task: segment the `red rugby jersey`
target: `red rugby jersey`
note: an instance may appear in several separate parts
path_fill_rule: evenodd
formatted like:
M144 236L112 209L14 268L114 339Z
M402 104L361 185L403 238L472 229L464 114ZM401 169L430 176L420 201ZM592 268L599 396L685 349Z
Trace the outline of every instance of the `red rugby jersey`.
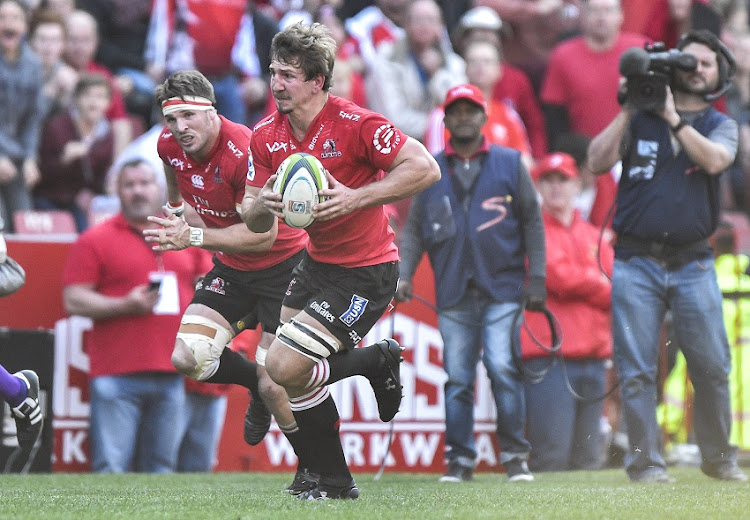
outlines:
M206 161L199 162L185 153L166 126L157 142L157 149L162 161L174 170L180 192L184 200L193 207L203 220L207 228L222 228L243 222L236 208L241 203L245 190L245 181L249 168L250 158L248 153L251 130L221 116L221 130L219 138ZM217 258L225 265L243 271L253 271L268 268L289 258L305 247L308 239L304 231L290 228L283 223L279 223L278 237L269 252L249 254L217 252Z
M407 137L398 130L382 115L360 107L345 99L330 95L327 103L311 124L303 140L299 142L293 135L286 115L275 112L254 127L250 144L255 172L249 172L247 184L261 188L286 157L296 152L304 152L316 156L338 182L355 189L375 181L383 176L383 170L388 170ZM308 252L317 261L349 267L360 267L398 260L398 251L393 241L394 235L383 206L375 206L354 211L350 214L327 221L316 221L305 229L310 237Z

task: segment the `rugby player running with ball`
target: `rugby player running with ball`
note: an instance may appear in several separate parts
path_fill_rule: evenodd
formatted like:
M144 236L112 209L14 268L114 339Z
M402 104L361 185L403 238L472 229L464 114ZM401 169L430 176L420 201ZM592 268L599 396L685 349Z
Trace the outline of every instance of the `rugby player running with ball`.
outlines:
M312 447L311 471L320 475L316 486L298 496L302 499L354 499L360 495L345 460L338 431L339 415L327 385L355 374L367 377L373 387L381 420L388 423L399 410L402 390L399 377L400 347L390 338L365 348L354 348L384 313L396 290L398 275L398 252L383 204L412 196L440 179L439 167L422 144L399 131L386 118L329 93L337 45L322 24L296 24L275 35L272 43L270 75L277 111L256 125L250 142L254 168L248 174L246 193L242 205L242 218L252 232L267 233L283 218L281 196L273 190L276 168L294 152L305 152L317 157L328 171L329 187L319 193L328 199L313 208L314 222L305 229L310 239L304 258L295 269L281 309L281 325L266 357L266 368L271 378L286 389L297 425Z
M249 149L250 129L216 114L213 85L198 71L178 71L156 88L156 101L164 114L166 126L158 141L158 152L164 163L168 192L167 217L148 217L163 228L143 231L147 241L152 242L156 251L180 250L191 246L216 251L213 268L204 278L182 318L171 360L179 371L196 380L214 383L231 383L247 387L252 397L245 421L245 440L252 445L260 443L270 427L269 407L298 456L299 462L298 476L304 474L304 456L301 451L302 440L283 389L274 383L263 368L266 350L273 339L278 323L282 298L291 277L292 268L299 262L307 240L305 233L282 224L271 226L262 233L250 232L241 219L239 212L250 162ZM260 323L262 332L254 363L228 348L227 344L233 336L232 325L241 319L250 330ZM203 227L192 227L181 218L186 201L203 220ZM308 487L296 477L287 491L295 495Z

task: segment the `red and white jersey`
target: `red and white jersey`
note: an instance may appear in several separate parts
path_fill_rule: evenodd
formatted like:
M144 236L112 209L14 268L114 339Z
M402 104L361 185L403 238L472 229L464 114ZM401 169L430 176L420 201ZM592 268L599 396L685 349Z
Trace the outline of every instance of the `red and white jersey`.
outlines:
M193 207L208 228L223 228L243 222L236 206L241 204L245 189L245 181L250 169L251 157L248 152L252 132L248 128L220 116L221 128L219 137L213 149L205 161L199 163L185 152L166 126L158 140L157 149L162 161L173 169L182 198ZM229 253L217 252L217 258L224 264L232 268L244 271L262 270L282 262L304 248L307 242L307 237L304 231L291 228L280 222L278 236L270 251L262 253Z
M363 9L358 13L345 21L345 28L349 36L342 46L344 53L348 55L357 55L361 56L368 70L372 69L379 47L383 44L397 41L405 35L404 30L398 26L391 20L376 6L370 6Z
M180 69L196 68L206 75L222 77L232 72L231 53L240 25L241 19L247 8L247 0L153 0L150 25L146 43L145 55L148 61L166 66L168 71ZM185 26L181 31L176 28L181 24Z
M389 169L407 137L398 130L382 115L360 107L345 99L330 95L327 103L311 124L303 140L299 142L293 135L286 115L275 112L254 127L251 142L254 170L248 173L247 185L262 187L286 157L296 152L304 152L316 156L337 181L351 188L356 189L382 178L385 170ZM357 210L347 215L326 221L316 221L305 229L310 237L308 252L317 261L352 268L398 260L398 251L393 241L394 236L383 206L375 206Z

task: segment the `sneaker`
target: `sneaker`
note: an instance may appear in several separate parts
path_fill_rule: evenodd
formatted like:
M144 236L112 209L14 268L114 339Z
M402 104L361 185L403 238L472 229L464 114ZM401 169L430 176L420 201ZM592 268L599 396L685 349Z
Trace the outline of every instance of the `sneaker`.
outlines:
M271 414L262 399L249 390L250 400L245 416L243 433L244 439L249 445L253 446L257 445L262 441L269 430L271 422Z
M459 464L457 461L453 460L448 463L448 472L439 478L439 482L448 482L455 483L472 481L473 477L473 468Z
M343 486L336 486L326 485L320 482L312 489L304 492L298 495L296 499L305 500L317 500L340 499L357 499L359 496L359 491L353 478L349 483Z
M504 463L509 482L513 482L534 481L534 477L528 467L526 460L515 458Z
M661 469L653 470L647 471L635 477L631 477L631 481L635 483L660 484L671 484L676 482L675 478L667 474L667 472Z
M27 388L27 396L22 403L11 410L16 424L18 443L20 448L24 450L30 451L40 437L43 425L43 416L39 401L40 384L37 374L31 370L23 370L13 375L23 381Z
M702 470L705 474L713 478L724 481L747 482L749 477L735 464L726 464L713 471Z
M369 380L376 397L380 419L384 422L390 422L399 410L402 397L402 387L400 383L400 363L404 360L401 354L404 349L394 340L389 338L376 343L371 347L379 349L383 358L382 365L379 369L378 373Z
M303 469L298 469L294 477L293 481L284 491L290 495L297 496L305 492L313 489L318 485L319 477L317 474L308 472L307 469L301 468Z

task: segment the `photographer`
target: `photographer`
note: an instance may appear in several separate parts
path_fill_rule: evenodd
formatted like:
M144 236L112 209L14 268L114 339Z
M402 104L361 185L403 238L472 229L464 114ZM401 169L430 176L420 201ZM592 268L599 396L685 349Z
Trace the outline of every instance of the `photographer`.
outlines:
M716 280L712 250L708 240L719 222L719 176L732 162L736 154L738 134L736 122L712 108L710 102L723 94L734 70L734 61L730 53L713 34L706 31L691 31L678 42L678 50L695 57L698 65L692 70L672 69L663 107L651 111L634 109L626 93L622 111L591 143L588 150L591 170L603 174L622 158L622 172L613 227L617 234L612 291L613 334L615 357L622 380L621 393L623 415L630 444L624 465L632 482L673 483L660 452L660 434L656 418L657 370L661 329L667 307L672 311L676 337L686 359L695 391L694 427L703 462L701 468L706 475L724 481L747 481L747 477L736 464L736 447L728 443L731 424L727 377L730 367L729 347L723 325L721 296Z

